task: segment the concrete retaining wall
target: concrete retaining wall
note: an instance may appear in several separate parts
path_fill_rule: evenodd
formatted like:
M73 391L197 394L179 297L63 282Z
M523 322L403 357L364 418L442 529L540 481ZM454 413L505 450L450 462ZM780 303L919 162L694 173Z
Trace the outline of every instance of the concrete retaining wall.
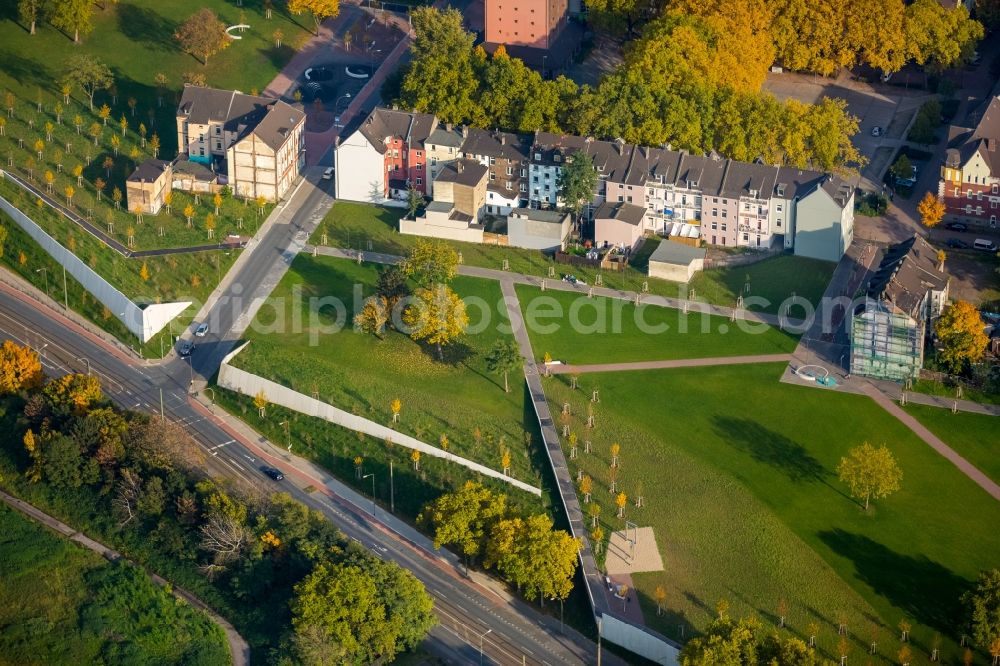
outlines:
M541 490L478 463L465 459L374 422L345 411L279 384L230 365L231 360L250 343L245 343L223 358L218 375L218 386L253 397L262 391L269 403L276 404L309 416L313 416L355 431L359 431L371 436L411 449L418 450L421 454L443 459L465 467L485 476L501 480L521 490L540 496Z
M604 639L627 649L632 652L664 666L679 666L679 649L667 642L665 638L646 628L634 625L606 613L601 616L600 627L601 635Z
M0 208L6 213L37 243L90 293L144 343L148 341L174 318L189 306L190 302L150 304L143 308L136 304L43 230L40 226L4 198L0 196Z

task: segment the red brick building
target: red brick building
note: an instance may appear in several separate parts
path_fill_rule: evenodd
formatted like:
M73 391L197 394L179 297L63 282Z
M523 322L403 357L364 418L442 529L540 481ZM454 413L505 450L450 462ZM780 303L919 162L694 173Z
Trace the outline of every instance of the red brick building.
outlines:
M946 207L945 220L962 222L974 227L996 228L1000 214L1000 141L1000 96L990 100L976 128L959 135L957 147L948 149L942 167L938 190L938 195Z
M561 31L566 27L568 14L568 0L485 0L485 42L510 46L521 46L547 50L552 48Z

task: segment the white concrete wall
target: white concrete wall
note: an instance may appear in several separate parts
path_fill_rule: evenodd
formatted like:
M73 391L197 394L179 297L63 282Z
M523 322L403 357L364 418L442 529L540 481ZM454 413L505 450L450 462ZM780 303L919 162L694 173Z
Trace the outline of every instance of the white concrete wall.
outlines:
M540 496L540 489L510 477L478 463L460 457L377 423L350 413L266 379L230 365L230 361L249 343L245 343L233 351L224 358L218 373L218 386L249 396L254 396L263 391L269 403L276 404L309 416L314 416L349 429L362 432L383 440L390 440L395 444L418 451L422 454L443 459L465 467L485 476L501 480L521 490Z
M679 649L665 638L648 629L630 624L608 614L603 614L601 618L601 636L606 640L623 647L632 652L664 666L679 666Z
M695 272L703 270L704 266L704 259L694 259L687 265L673 264L655 261L650 261L648 267L648 276L652 277L677 282L688 282Z
M413 235L474 243L483 243L483 228L469 228L467 223L459 223L447 219L446 215L436 215L432 213L427 217L410 220L405 217L399 220L399 229L402 234ZM440 224L435 222L441 220Z
M336 198L346 200L370 203L386 204L385 189L385 158L368 141L360 131L356 131L334 147L334 156L336 183Z
M189 306L191 302L180 302L148 305L143 309L113 286L76 256L50 236L37 224L4 198L0 196L0 208L7 214L75 279L133 333L145 343Z

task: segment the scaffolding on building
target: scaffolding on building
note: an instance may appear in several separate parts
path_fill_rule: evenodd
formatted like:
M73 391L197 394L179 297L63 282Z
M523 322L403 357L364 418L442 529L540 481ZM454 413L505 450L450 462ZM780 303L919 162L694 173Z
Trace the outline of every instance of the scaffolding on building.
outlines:
M851 340L851 373L856 375L898 381L917 378L923 363L923 354L925 325L923 319L916 319L894 308L891 303L868 299L863 309L853 317Z

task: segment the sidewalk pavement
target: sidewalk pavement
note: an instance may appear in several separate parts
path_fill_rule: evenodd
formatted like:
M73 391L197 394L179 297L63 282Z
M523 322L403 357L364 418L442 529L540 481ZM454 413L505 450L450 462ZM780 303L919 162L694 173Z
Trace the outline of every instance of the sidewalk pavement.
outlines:
M951 448L913 417L893 402L872 383L865 382L861 389L880 406L900 421L931 447L957 467L960 471L996 499L1000 500L1000 486Z
M925 394L903 389L899 384L886 380L867 380L873 385L884 395L889 399L899 403L905 391L906 404L910 403L964 412L994 416L1000 416L1000 405L980 403L969 400L952 398Z
M745 364L788 362L792 358L790 354L772 354L770 355L752 355L649 361L597 364L572 365L568 364L548 364L546 370L548 374L573 374L664 369Z
M113 562L123 558L120 553L90 538L30 504L5 492L0 491L0 500L34 520L48 527L84 547ZM230 651L233 666L247 666L250 662L250 649L248 644L228 621L188 591L176 586L157 574L151 572L147 572L154 581L163 588L170 583L173 595L186 601L206 614L223 629Z
M457 270L460 275L540 287L544 284L545 289L575 293L586 296L592 292L594 296L616 299L635 303L637 298L641 304L706 314L757 323L761 323L780 328L801 327L804 322L798 319L782 318L777 315L710 304L703 301L666 297L611 288L570 284L558 279L533 276L515 272L465 265L460 265ZM396 255L322 246L305 245L303 252L344 259L357 260L360 253L362 261L384 264L399 264L404 258Z

